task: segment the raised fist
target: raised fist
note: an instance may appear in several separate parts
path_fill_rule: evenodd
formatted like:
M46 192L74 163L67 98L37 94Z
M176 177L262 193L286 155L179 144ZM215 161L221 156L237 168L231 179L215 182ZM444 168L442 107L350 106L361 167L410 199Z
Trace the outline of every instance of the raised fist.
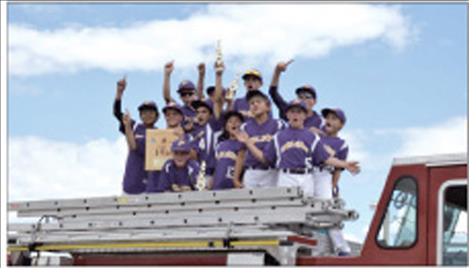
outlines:
M121 79L117 82L117 89L118 93L122 95L126 87L126 79L125 77Z
M164 67L164 70L166 74L171 74L174 69L174 61L169 61L171 62L166 63Z
M197 66L199 74L200 75L202 76L205 75L205 71L206 71L205 65L204 63L201 63Z
M281 72L287 71L286 70L289 64L291 64L294 60L292 59L286 62L279 62L276 67L276 71Z

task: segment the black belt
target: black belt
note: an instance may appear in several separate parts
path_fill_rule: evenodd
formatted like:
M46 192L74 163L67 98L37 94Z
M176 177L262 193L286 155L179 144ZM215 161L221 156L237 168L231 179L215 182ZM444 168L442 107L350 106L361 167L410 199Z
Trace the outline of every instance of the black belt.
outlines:
M293 174L307 174L312 173L313 170L312 169L300 168L285 168L281 170L284 171L282 172Z
M265 167L259 166L261 167L252 166L248 166L250 167L246 167L246 170L262 170L266 171L272 169L269 167Z

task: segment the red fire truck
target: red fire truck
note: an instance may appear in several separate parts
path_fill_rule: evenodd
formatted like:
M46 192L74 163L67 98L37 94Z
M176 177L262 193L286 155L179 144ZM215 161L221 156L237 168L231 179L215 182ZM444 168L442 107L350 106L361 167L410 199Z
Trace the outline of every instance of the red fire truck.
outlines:
M136 216L135 210L129 214L119 214L120 221L115 222L116 208L121 213L127 204L130 209L132 202L146 202L145 209L151 207L151 197L143 196L139 200L119 199L81 200L79 206L71 201L21 202L8 204L10 208L25 216L62 215L63 219L72 218L76 221L85 214L82 222L65 221L52 224L10 227L17 233L9 233L9 262L14 265L34 264L117 265L259 265L267 264L309 265L448 265L467 266L467 158L465 154L452 154L394 159L364 243L355 255L343 257L328 254L322 235L305 236L301 231L293 232L291 225L295 223L296 228L302 229L302 224L296 224L304 211L308 212L305 221L312 222L315 228L327 228L342 221L356 217L352 211L343 210L339 204L299 199L293 189L276 189L277 193L257 191L227 193L221 198L220 193L210 192L206 195L168 196L167 199L185 200L176 204L179 209L184 208L174 226L161 233L144 229L147 224L158 225L154 222L131 222L137 227L123 234L117 228L111 232L115 240L102 240L109 236L109 228L127 227L126 217ZM188 216L190 204L186 200L192 200L192 205L202 201L194 208L200 215L214 208L205 218L198 218L197 230L185 229L187 235L176 238L169 233L182 224L190 225L194 220ZM244 211L232 218L230 224L243 221L245 228L237 233L235 228L230 229L229 239L213 239L220 236L208 220L214 211L214 222L220 226L228 221L232 213ZM92 204L99 201L101 214L88 215L93 209ZM45 257L45 252L66 253L68 257ZM114 217L111 222L95 224L96 218L104 221L106 217ZM134 238L138 235L146 239L131 242L123 236ZM173 211L165 207L162 213L170 216ZM109 204L105 211L102 207L105 202ZM278 223L276 229L271 229L274 222ZM114 213L107 216L103 212L110 213L111 208ZM289 229L278 229L289 224ZM152 240L150 233L159 240ZM61 214L70 209L70 214ZM83 233L91 239L85 240Z

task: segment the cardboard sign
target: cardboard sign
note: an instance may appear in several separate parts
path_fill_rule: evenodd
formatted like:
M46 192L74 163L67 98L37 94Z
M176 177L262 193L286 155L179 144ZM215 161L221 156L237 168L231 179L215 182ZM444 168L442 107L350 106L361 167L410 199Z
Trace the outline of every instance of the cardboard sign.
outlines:
M177 138L173 130L159 129L147 129L146 132L146 137L145 160L145 170L149 171L160 170L162 169L162 167L167 160L172 158L171 147L172 144Z

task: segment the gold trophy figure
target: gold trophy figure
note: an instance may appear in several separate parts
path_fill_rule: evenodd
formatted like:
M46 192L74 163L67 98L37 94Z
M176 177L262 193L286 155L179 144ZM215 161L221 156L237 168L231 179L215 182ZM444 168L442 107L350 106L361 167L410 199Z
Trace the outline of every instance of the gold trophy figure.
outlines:
M238 81L241 74L237 73L235 79L231 81L231 82L229 86L226 94L225 97L226 100L233 100L236 94L236 92L239 87Z
M217 41L216 52L216 66L221 66L223 63L223 57L221 47L221 40L219 40Z
M196 187L198 191L201 191L206 189L206 181L205 176L206 162L204 161L202 161L200 166L200 170L198 175L197 178Z

